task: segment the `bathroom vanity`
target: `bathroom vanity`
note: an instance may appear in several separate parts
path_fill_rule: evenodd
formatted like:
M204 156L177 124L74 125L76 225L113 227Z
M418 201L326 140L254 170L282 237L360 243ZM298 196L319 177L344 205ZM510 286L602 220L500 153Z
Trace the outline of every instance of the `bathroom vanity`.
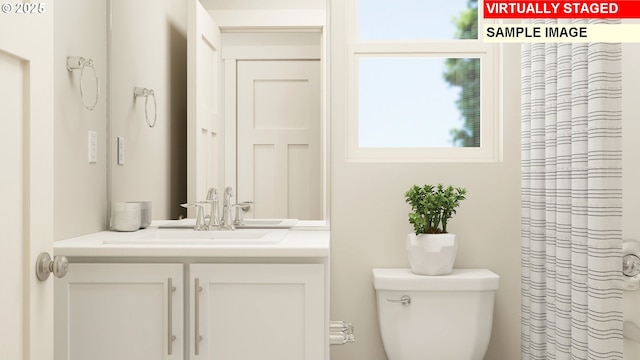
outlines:
M278 230L280 239L261 244L247 229L234 231L237 242L201 235L214 232L195 232L191 230L166 230L153 227L131 233L101 232L56 242L54 255L65 255L70 262L68 274L55 282L55 359L230 359L325 360L329 358L329 285L329 231ZM181 239L174 236L179 231L186 236Z

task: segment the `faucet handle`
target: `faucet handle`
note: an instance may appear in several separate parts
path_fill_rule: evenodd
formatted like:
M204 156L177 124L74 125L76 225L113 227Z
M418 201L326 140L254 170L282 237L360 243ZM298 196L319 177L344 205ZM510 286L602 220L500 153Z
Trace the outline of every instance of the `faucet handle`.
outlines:
M233 205L235 206L238 208L239 208L244 212L248 212L251 208L254 203L253 201L244 201Z
M238 211L242 209L242 212L246 212L250 211L252 204L253 206L253 201L243 201L245 202L237 203L230 206L235 209L235 217L233 221L234 226L238 226L243 225L244 220L242 214Z
M204 207L201 201L194 204L191 203L187 203L181 204L179 205L185 208L196 207L197 211L196 219L196 223L194 229L194 230L198 231L203 230L207 230L205 222L204 211Z

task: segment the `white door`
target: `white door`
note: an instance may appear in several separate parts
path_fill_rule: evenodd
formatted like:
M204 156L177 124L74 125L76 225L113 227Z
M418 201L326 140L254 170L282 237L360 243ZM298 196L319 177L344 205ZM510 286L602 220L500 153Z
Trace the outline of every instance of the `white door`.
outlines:
M191 306L191 338L193 342L190 353L193 360L203 359L212 360L253 360L257 359L298 360L325 360L325 331L329 325L325 323L324 265L320 264L195 264L190 266L190 281L193 291L193 298Z
M53 281L50 277L46 282L37 281L35 273L35 261L40 252L52 253L53 243L53 8L53 1L45 1L29 4L13 1L3 3L0 16L0 133L3 137L0 143L0 161L2 168L0 179L0 226L2 230L0 249L5 266L2 295L0 299L0 359L45 360L53 358ZM35 13L23 14L16 13L34 5L40 7Z
M124 359L147 360L184 360L183 302L184 296L182 264L73 264L69 265L69 274L56 282L55 293L55 356L56 360L107 360Z
M187 138L187 199L189 203L194 203L205 199L208 189L212 187L220 189L224 183L224 151L223 114L222 103L223 97L222 66L220 42L220 32L218 27L198 0L188 0L188 58L187 77L188 101ZM190 212L190 216L194 216L196 212Z
M262 218L291 218L317 220L322 218L321 169L321 130L320 60L283 60L279 61L239 61L237 73L237 145L238 149L237 184L237 201L253 201L252 213L247 217Z

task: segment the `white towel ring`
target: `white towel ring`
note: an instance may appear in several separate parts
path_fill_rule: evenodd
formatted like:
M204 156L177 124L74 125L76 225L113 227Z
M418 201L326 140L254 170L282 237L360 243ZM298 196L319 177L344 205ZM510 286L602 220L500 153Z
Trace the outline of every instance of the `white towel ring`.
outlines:
M92 59L86 59L82 57L73 57L69 56L71 57L67 57L67 62L66 66L68 71L72 72L71 71L79 69L81 70L80 77L80 86L81 100L85 108L89 110L94 110L97 104L99 99L100 91L99 78ZM83 81L85 68L89 67L93 70L93 74L95 79L95 84L96 88L95 97L94 101L92 105L88 105L85 99Z
M152 128L156 125L157 119L157 104L155 94L153 89L144 88L140 87L134 87L134 98L136 99L139 97L145 97L145 118L147 123L150 128ZM149 121L148 108L148 103L149 97L153 97L154 111L153 122Z

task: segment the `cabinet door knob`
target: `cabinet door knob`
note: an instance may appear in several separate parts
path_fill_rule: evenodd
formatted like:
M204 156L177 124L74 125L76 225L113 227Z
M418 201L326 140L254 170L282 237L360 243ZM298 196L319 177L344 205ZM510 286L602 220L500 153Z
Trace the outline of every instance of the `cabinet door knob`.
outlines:
M36 275L39 281L46 281L52 272L56 277L61 278L67 274L69 265L68 259L64 256L55 256L52 261L49 254L43 251L38 257L36 263Z

